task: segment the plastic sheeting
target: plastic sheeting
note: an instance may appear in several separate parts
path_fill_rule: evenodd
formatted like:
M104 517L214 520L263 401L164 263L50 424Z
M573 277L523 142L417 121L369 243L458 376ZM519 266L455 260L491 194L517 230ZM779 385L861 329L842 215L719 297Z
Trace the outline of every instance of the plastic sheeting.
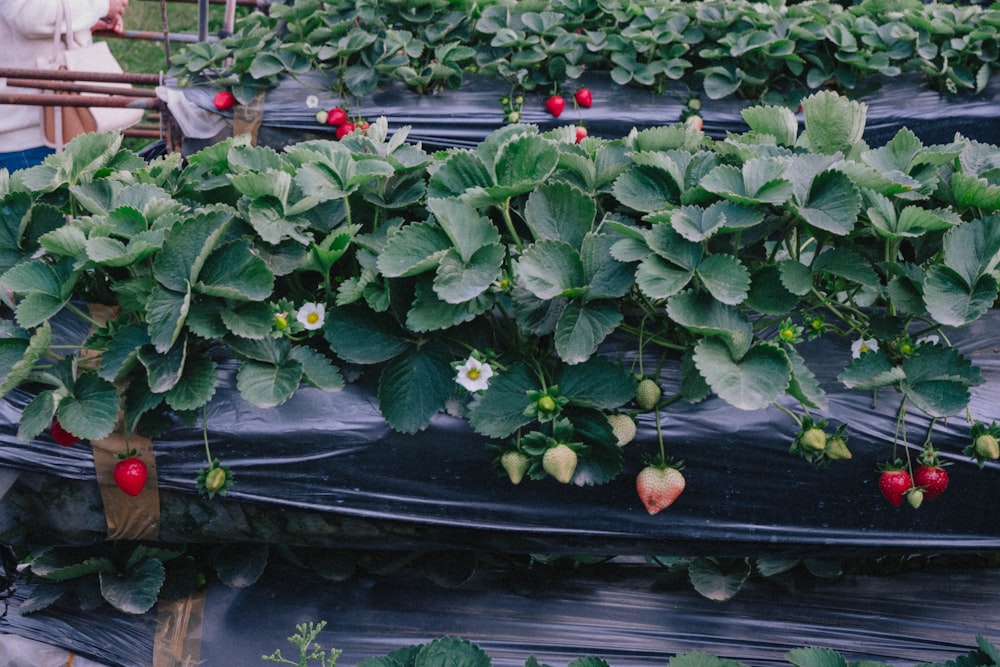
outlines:
M505 122L501 98L511 93L505 83L480 76L467 76L460 89L419 96L399 83L390 84L354 102L341 100L332 95L330 82L321 74L315 73L287 80L266 94L258 142L276 147L311 138L333 138L334 128L320 127L305 100L311 95L318 95L320 110L344 105L354 117L374 118L386 116L392 133L404 126L411 126L409 140L422 142L428 149L473 148ZM883 145L905 125L926 144L946 144L953 141L956 133L985 143L1000 144L1000 82L992 81L980 95L959 94L947 96L927 88L918 76L872 77L874 91L858 98L869 106L864 138L872 146ZM591 73L575 81L574 88L588 86L594 95L591 108L574 108L571 102L558 120L546 112L542 94L527 93L521 113L521 122L539 126L543 131L568 124L584 124L592 136L622 138L634 128L641 129L679 122L688 99L701 93L676 83L660 95L646 89L619 86L600 73ZM711 100L701 96L705 133L716 138L724 138L728 132L742 133L748 129L741 116L742 109L755 103L735 98ZM208 86L183 89L187 104L179 105L179 112L186 113L191 105L216 113L211 101L217 89ZM569 100L573 90L565 91Z
M613 667L663 666L674 653L701 651L753 665L783 665L785 652L803 646L824 646L844 653L848 660L881 660L898 666L950 660L975 649L977 634L996 642L1000 634L1000 615L996 611L996 591L1000 585L1000 570L930 571L887 577L855 577L819 585L812 591L790 593L763 582L747 586L729 603L712 602L688 588L667 591L658 586L652 568L601 566L565 574L486 569L458 587L444 588L408 571L331 584L299 569L270 568L257 584L241 590L210 584L201 618L201 664L212 667L262 664L260 657L280 648L287 657L298 653L286 640L298 623L328 621L317 641L324 647L344 650L338 664L348 667L368 658L447 635L460 637L480 646L498 667L521 667L531 654L546 664L562 665L590 654L604 659ZM0 621L0 630L56 643L115 667L150 667L154 629L148 617L130 617L97 610L83 614L55 611Z
M199 468L205 465L201 425L178 425L154 443L161 499L161 539L187 542L241 540L369 548L406 548L452 544L517 552L632 554L750 554L779 549L850 552L889 549L942 551L1000 549L1000 504L986 501L996 495L1000 466L991 461L983 470L961 452L968 442L968 426L962 414L935 427L933 442L950 465L951 488L919 509L890 506L877 491L877 463L892 459L900 396L889 390L879 391L876 410L870 393L846 390L835 377L851 354L847 343L819 340L798 348L828 393L830 425L847 424L853 459L820 469L787 452L798 427L778 408L747 413L714 397L699 404L675 403L662 413L668 455L686 461L687 490L671 508L653 517L645 512L634 489L635 476L658 447L653 414L640 414L638 439L624 449L624 473L608 484L589 487L564 486L548 478L515 486L492 470L485 440L460 419L440 414L426 431L407 436L391 430L378 411L372 372L339 392L328 393L305 387L279 409L259 410L245 403L235 388L235 364L225 361L215 396L207 408L211 452L235 472L235 484L224 502L197 497L193 484ZM36 474L17 480L0 503L0 538L28 530L56 541L98 539L105 527L94 485L93 456L87 443L58 448L44 435L29 444L15 439L20 411L31 396L18 389L0 402L0 466ZM956 347L983 372L985 383L973 388L969 416L987 423L1000 419L1000 331L993 314L949 335ZM903 422L913 456L919 452L931 420L913 408ZM659 378L667 395L678 391L678 364L666 363Z

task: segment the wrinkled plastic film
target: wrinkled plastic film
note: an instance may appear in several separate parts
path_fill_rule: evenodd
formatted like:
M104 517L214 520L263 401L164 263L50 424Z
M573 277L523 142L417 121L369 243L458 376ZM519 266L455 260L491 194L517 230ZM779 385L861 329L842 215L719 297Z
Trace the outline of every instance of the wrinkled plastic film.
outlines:
M252 665L279 648L287 656L297 652L286 640L300 623L328 621L317 641L322 647L344 650L338 664L347 667L394 650L445 636L459 637L480 646L498 667L520 667L533 655L543 664L564 665L583 656L597 656L615 667L662 667L674 654L699 651L761 667L788 665L784 657L789 650L816 645L842 652L849 661L876 660L899 666L946 662L975 649L977 634L996 642L1000 634L1000 616L994 611L1000 571L928 571L881 577L851 576L839 581L816 581L812 589L792 593L766 582L751 581L730 601L722 604L703 597L684 583L674 591L657 585L657 569L646 566L584 568L571 572L483 569L462 585L444 588L409 570L387 575L366 575L341 583L327 582L304 570L279 565L268 569L255 585L237 590L214 582L207 590L201 630L200 665ZM159 629L145 617L127 617L102 610L79 614L57 610L27 617L12 615L0 623L0 631L49 640L113 667L150 666L152 637Z
M985 504L970 512L967 499L993 497L1000 468L994 461L981 468L961 452L968 443L968 424L962 414L934 425L933 442L949 465L951 490L916 509L888 505L877 489L877 463L919 453L932 420L911 406L904 423L908 441L893 448L901 396L889 389L877 393L877 409L872 409L872 393L846 390L836 377L851 355L848 342L818 340L798 347L829 396L829 410L813 415L826 417L833 428L846 423L853 459L818 468L787 452L798 426L780 410L742 411L714 397L697 404L675 403L662 412L667 455L685 461L686 491L671 508L656 516L647 515L634 489L635 476L658 447L653 414L640 414L637 440L625 448L623 473L607 484L587 487L566 486L547 478L515 486L494 471L485 440L463 420L439 414L427 430L409 436L392 431L378 412L374 371L360 380L332 393L305 387L278 409L257 409L243 401L235 387L236 362L222 359L217 393L207 408L211 453L234 471L235 483L224 500L208 500L196 494L194 481L205 460L201 425L178 425L155 442L161 501L160 540L205 541L247 540L316 545L397 548L448 543L518 552L657 553L743 554L792 548L808 551L869 552L873 549L946 551L1000 548L1000 505ZM93 462L85 445L54 447L46 433L30 444L16 441L17 417L30 396L17 389L0 402L0 462L6 467L39 474L18 481L2 502L21 505L58 524L51 537L58 543L61 531L73 531L77 540L88 535L88 524L73 524L31 498L32 486L47 488L46 477L93 481ZM989 423L1000 418L1000 328L992 314L948 335L959 350L983 371L984 383L971 391L970 417ZM678 391L679 363L668 359L659 377L667 395ZM89 518L95 514L67 487L55 501ZM630 363L635 341L614 340L608 352ZM644 368L656 368L657 359L647 359Z
M335 128L320 125L315 118L315 111L344 105L353 116L372 120L385 115L392 132L408 125L410 141L423 142L427 149L475 148L486 136L504 124L504 111L500 100L511 92L503 82L481 76L466 76L460 89L419 95L394 81L350 104L334 96L328 77L319 72L281 81L280 85L266 93L259 135L260 143L279 147L309 138L333 138ZM569 124L584 124L590 135L613 139L624 137L632 130L678 123L690 97L700 97L705 134L721 140L730 132L741 133L749 129L741 115L743 109L758 103L731 97L714 101L677 83L658 95L650 90L617 85L602 73L588 73L575 82L575 87L589 87L594 99L591 108L568 107L557 119L546 112L543 94L526 93L519 122L536 125L543 131ZM926 144L947 144L954 140L956 133L985 143L1000 144L1000 127L997 123L1000 83L992 80L981 94L944 95L926 87L919 76L906 75L892 78L869 77L878 83L871 92L858 97L868 108L864 138L871 146L882 146L905 125ZM210 87L182 88L189 104L214 113L212 98L217 89ZM307 107L306 99L315 94L320 102L317 108Z

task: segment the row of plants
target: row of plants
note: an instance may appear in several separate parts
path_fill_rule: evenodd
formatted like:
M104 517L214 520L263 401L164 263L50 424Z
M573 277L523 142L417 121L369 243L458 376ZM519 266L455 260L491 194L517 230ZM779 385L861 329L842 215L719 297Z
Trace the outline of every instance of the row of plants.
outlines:
M116 429L155 438L177 418L203 422L207 462L196 484L208 496L225 492L233 478L211 454L204 412L217 387L219 354L238 360L237 389L252 406L275 409L305 384L334 392L366 368L378 374L378 405L389 426L403 434L421 431L442 411L464 418L487 441L498 471L516 483L548 477L579 485L603 484L622 473L622 447L635 435L635 416L647 410L656 416L658 444L636 487L651 514L667 506L685 487L679 464L668 457L661 410L677 401L699 402L713 395L743 410L780 410L799 427L790 449L816 465L849 459L849 426L827 418L827 394L796 348L810 338L848 339L857 343L838 380L861 392L900 392L899 422L914 408L931 419L914 458L904 428L885 447L887 499L916 505L944 490L948 473L939 464L932 432L937 421L964 414L970 422L969 441L956 446L981 465L997 458L998 425L976 422L968 412L971 388L983 382L982 371L949 344L948 331L986 316L995 305L1000 248L998 148L958 138L952 144L926 146L904 128L886 146L872 149L863 143L866 105L823 91L803 100L804 130L787 107L757 106L743 111L750 131L715 142L688 124L652 128L617 140L577 139L571 125L541 135L532 125L505 125L476 148L431 154L407 142L405 129L389 137L384 119L339 141L307 141L277 152L236 137L191 156L186 164L175 154L145 164L113 134L86 135L36 168L0 176L0 281L11 311L0 342L0 394L25 385L34 396L22 414L17 437L29 441L58 427L72 439L103 439ZM94 330L84 342L54 338L52 319L82 316ZM665 396L658 381L661 363L681 359L680 392ZM116 310L107 322L92 318L84 303L106 303ZM144 472L126 447L130 471Z
M367 658L358 663L360 667L426 667L439 664L461 665L465 667L488 667L493 664L490 656L478 645L462 638L446 636L434 639L426 643L403 647L383 656ZM326 649L316 642L326 625L326 621L298 624L295 632L288 640L295 648L297 655L287 658L279 650L261 657L265 662L303 666L334 667L342 654L337 648ZM871 667L888 667L888 663L876 661L851 661L843 654L832 649L817 647L802 647L787 652L783 658L794 667L852 667L864 665ZM948 667L987 667L1000 665L1000 650L986 636L978 635L976 639L977 647L943 664ZM664 659L669 667L743 667L743 663L699 651L676 654ZM587 656L570 661L566 667L608 667L608 662L596 656ZM548 667L532 655L525 662L525 667ZM921 663L918 667L931 667L933 663Z
M997 67L1000 14L995 8L914 0L868 0L849 6L823 0L796 3L732 0L691 3L641 0L533 0L529 2L475 2L376 0L340 1L300 0L241 18L235 34L219 41L189 45L173 58L171 71L181 82L207 80L230 91L243 104L276 85L281 78L316 71L328 74L330 90L343 101L363 96L394 80L421 94L459 87L470 73L506 81L511 89L503 104L509 120L516 121L526 92L539 91L543 97L569 95L588 72L602 72L616 83L661 92L669 85L687 86L692 97L722 98L732 96L795 107L799 99L820 88L861 94L879 78L913 73L935 90L981 92Z

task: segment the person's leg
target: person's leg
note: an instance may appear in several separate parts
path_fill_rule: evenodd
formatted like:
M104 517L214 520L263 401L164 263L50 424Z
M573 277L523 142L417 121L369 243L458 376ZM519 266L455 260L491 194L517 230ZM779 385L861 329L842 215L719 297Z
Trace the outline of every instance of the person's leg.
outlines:
M6 153L0 153L0 168L7 168L10 172L38 165L49 155L55 151L51 148L43 146L24 150Z

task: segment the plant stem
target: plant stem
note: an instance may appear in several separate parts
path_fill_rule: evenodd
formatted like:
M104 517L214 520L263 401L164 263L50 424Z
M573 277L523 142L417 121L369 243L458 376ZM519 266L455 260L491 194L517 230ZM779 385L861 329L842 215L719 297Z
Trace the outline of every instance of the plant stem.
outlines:
M522 242L514 226L510 211L510 198L508 197L500 208L508 231L511 235L519 251L523 251L524 247Z

